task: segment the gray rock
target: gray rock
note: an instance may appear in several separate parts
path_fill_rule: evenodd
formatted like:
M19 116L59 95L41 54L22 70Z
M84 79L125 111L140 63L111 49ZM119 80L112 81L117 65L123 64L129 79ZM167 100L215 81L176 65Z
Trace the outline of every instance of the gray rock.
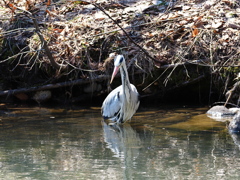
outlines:
M219 117L223 117L234 116L236 113L232 111L231 111L227 108L224 106L214 106L208 110L207 113L208 114L214 117L221 118Z

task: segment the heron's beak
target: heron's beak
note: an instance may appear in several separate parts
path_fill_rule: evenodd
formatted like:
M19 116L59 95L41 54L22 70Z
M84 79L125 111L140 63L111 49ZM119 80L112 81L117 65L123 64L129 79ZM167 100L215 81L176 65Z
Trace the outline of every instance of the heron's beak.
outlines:
M119 70L119 66L115 66L114 69L114 71L113 71L110 83L111 84L114 78L118 72Z

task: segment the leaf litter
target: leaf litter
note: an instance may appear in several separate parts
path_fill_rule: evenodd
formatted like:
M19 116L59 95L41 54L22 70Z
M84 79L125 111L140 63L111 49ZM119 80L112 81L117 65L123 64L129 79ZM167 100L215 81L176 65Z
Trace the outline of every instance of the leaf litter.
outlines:
M40 83L59 82L64 77L68 80L81 79L94 77L105 74L110 75L112 67L104 63L110 53L115 52L124 54L133 73L141 74L144 82L147 74L152 74L154 70L168 67L180 63L196 63L201 66L209 66L212 72L216 70L220 72L224 67L230 68L239 66L239 54L240 8L239 1L235 0L211 0L203 1L199 0L165 1L139 1L135 0L113 1L98 0L94 1L53 1L49 0L45 2L38 0L33 1L29 0L21 1L16 0L8 1L6 0L0 4L4 7L0 10L3 21L0 26L0 37L6 39L10 44L14 42L17 46L18 51L12 51L12 54L6 54L7 45L2 44L0 49L1 63L12 64L12 70L20 68L27 69L26 74L34 69L33 67L40 67L44 74L44 80L39 80ZM49 71L49 65L51 65L39 39L34 31L32 20L28 17L22 11L18 11L15 7L20 7L32 13L37 20L45 40L46 40L56 62L60 64L65 64L69 67L67 71ZM149 53L151 58L127 37L130 36L132 40ZM19 58L18 53L25 53L23 58ZM128 36L119 28L120 25L128 34ZM95 6L94 3L103 8L105 12ZM114 23L105 13L115 20ZM55 76L49 80L49 78Z

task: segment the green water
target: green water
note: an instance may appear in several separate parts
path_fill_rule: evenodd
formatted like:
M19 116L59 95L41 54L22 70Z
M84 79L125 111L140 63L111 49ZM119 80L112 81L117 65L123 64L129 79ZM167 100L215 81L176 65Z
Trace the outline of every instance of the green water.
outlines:
M145 179L238 179L240 172L240 154L237 137L232 137L228 132L226 128L226 122L221 122L213 120L205 115L207 108L172 107L166 108L160 107L140 109L131 122L120 126L113 127L107 125L101 121L100 108L94 108L73 110L40 108L19 108L1 111L0 126L0 179L44 179L48 180L65 179Z

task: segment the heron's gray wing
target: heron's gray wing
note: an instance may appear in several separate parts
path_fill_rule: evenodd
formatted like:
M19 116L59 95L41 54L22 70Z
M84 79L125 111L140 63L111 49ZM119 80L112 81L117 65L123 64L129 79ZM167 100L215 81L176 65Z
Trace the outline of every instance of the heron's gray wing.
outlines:
M102 108L102 115L104 119L107 119L112 118L117 115L118 112L120 111L122 102L122 86L119 86L110 93L106 98L103 103Z

